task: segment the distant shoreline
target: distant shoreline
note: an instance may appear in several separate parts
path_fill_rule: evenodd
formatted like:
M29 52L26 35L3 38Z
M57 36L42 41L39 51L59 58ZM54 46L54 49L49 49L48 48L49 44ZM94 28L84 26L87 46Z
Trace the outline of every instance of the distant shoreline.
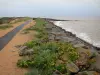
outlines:
M48 21L80 21L78 20L69 20L59 19L47 18L40 18L45 20ZM37 19L38 18L33 18L33 20Z

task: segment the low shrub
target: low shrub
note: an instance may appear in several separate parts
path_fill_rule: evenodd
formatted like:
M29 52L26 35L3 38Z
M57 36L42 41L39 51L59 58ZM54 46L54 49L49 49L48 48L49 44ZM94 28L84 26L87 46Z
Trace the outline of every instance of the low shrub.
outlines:
M32 65L33 65L34 62L29 60L25 60L21 59L22 60L18 60L17 65L18 66L24 68L26 68Z
M55 65L56 58L56 54L51 52L50 50L42 50L38 53L39 54L35 56L34 61L35 66L40 69L49 69L53 66Z
M49 50L54 53L59 53L57 52L61 49L59 49L59 45L55 42L48 42L41 45L41 47L42 50Z
M69 60L74 61L78 59L79 58L79 54L75 51L72 51L68 53L69 55Z
M25 44L27 47L32 48L35 46L37 46L41 45L41 41L39 39L35 39L35 40L28 42Z
M38 69L34 68L36 69L31 68L33 69L29 72L24 75L40 75Z
M66 66L63 64L59 64L58 67L57 65L55 69L59 71L64 74L67 72Z

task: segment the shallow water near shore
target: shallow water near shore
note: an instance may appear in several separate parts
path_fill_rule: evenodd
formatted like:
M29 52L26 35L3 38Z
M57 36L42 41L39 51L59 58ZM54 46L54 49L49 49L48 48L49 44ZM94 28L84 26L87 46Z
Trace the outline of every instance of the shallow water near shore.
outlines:
M70 31L71 32L81 39L87 42L89 42L89 43L94 45L95 46L100 47L100 20L80 20L76 21L74 20L72 21L54 21L54 24L61 27L67 31Z

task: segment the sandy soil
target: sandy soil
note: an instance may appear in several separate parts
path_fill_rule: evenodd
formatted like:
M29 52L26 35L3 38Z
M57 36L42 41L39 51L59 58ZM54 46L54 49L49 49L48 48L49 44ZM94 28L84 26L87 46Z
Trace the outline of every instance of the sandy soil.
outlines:
M11 25L14 27L8 28L4 30L1 29L0 32L0 37L4 36L6 34L15 28L25 22L23 20L22 22L18 22Z
M0 51L0 75L24 75L25 71L26 72L28 71L26 69L18 68L16 65L16 61L17 63L18 59L22 58L20 57L19 57L18 53L18 49L14 47L16 45L23 44L28 41L32 40L34 38L33 34L34 36L34 32L31 32L27 34L21 34L22 30L31 26L35 24L34 20L33 22L32 22L27 25L19 32L18 32L14 38Z

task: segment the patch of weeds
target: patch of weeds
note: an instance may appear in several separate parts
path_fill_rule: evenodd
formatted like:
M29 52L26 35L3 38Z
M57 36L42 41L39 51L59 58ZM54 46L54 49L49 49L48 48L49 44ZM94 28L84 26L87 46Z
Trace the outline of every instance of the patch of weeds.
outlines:
M56 54L52 53L50 50L46 50L45 52L45 50L41 50L38 55L35 56L34 61L34 66L40 70L40 74L43 75L51 75L53 71L55 64L56 58Z
M49 50L54 53L58 53L59 49L59 45L55 42L48 42L41 45L41 47L42 50Z
M46 23L47 22L42 19L36 19L36 21L35 19L36 23L33 27L33 30L35 30L39 32L40 32L44 31L44 27Z
M34 62L29 60L20 59L19 61L18 59L17 66L24 68L26 68L32 65L33 65Z
M28 42L25 44L27 47L32 48L35 46L37 46L41 45L41 41L39 39L35 39L35 40Z
M75 48L69 43L61 42L57 43L59 44L59 54L60 56L64 54L66 52L67 52L69 60L72 61L74 61L78 59L79 58L79 54L77 53L76 48Z
M5 29L13 27L12 25L2 25L1 24L0 29Z
M93 53L91 57L92 58L96 57L98 55L95 53Z
M40 75L38 69L34 68L36 69L31 68L33 69L29 72L24 75Z
M69 55L69 60L74 61L78 59L79 58L79 54L75 51L72 51L68 53Z
M42 38L47 35L47 34L43 32L39 32L34 36L37 38Z
M76 52L76 48L75 48L69 43L63 43L61 46L61 48L62 50L67 52L69 60L74 61L78 59L79 57L79 55L77 51Z
M38 53L39 54L35 56L34 61L35 66L39 69L49 69L53 66L55 65L56 58L56 54L51 52L50 50L42 50Z
M66 65L64 64L59 64L58 67L57 65L55 69L59 71L64 74L67 72Z
M29 27L31 28L27 28L23 30L24 35L25 34L29 33L29 31L33 30L33 26Z
M93 58L89 60L88 59L88 64L92 65L93 64L97 61L95 60L97 59Z

